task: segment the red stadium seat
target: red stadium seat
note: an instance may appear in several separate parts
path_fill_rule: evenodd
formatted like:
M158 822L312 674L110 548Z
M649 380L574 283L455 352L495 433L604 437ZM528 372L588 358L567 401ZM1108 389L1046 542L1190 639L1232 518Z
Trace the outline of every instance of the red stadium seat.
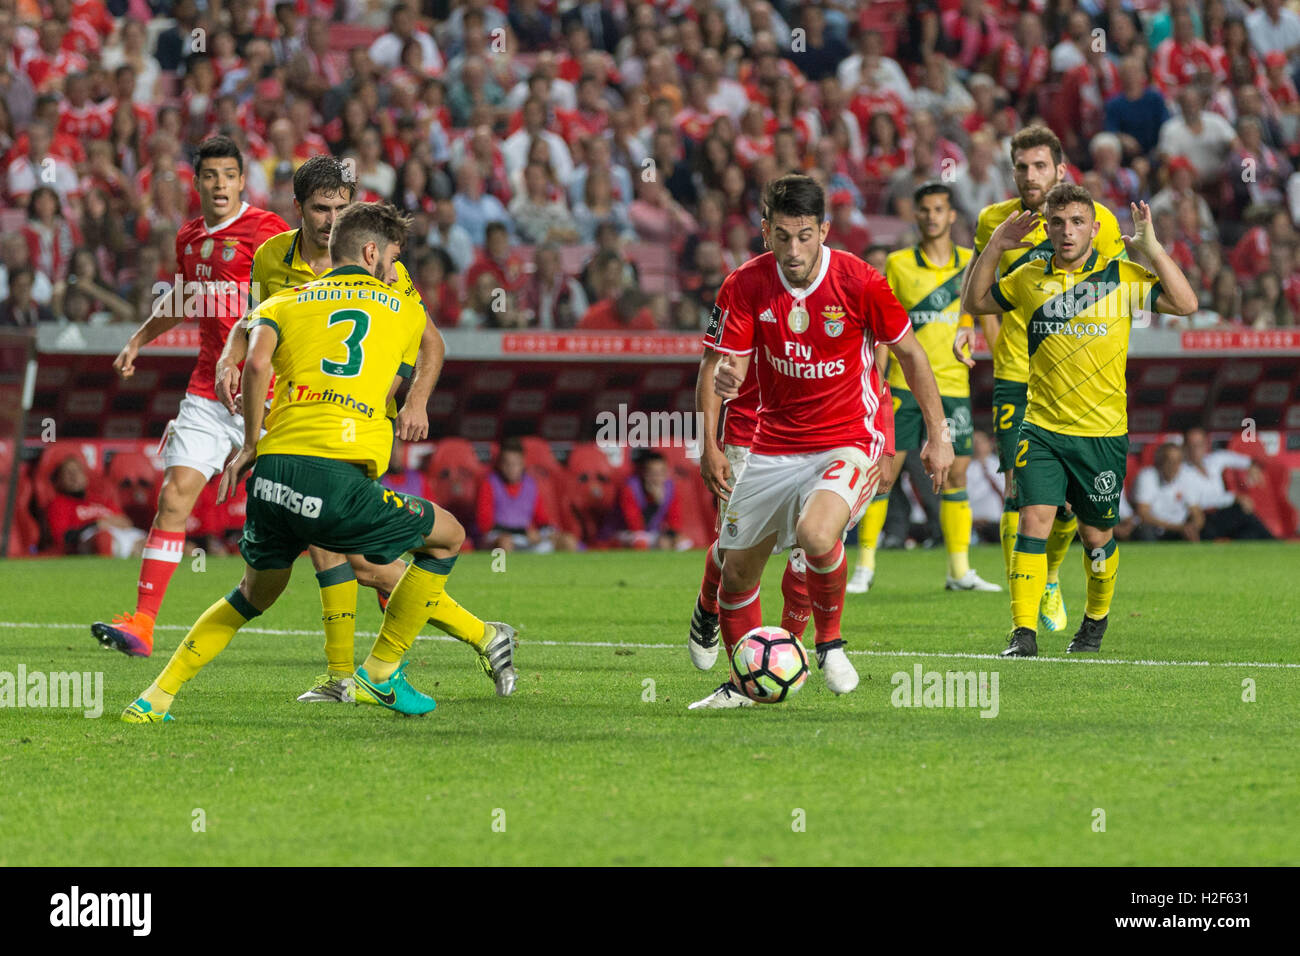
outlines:
M80 455L87 467L89 481L88 492L102 491L104 479L100 469L102 459L100 449L96 443L59 442L51 445L41 457L36 466L32 481L37 509L43 514L48 507L55 494L52 479L53 473L64 460L73 455Z
M452 437L439 442L426 468L433 500L456 517L469 533L466 538L467 544L476 528L477 487L486 471L468 440Z
M594 545L609 512L615 507L620 479L619 471L611 463L604 450L593 444L584 444L573 447L566 465L567 479L565 488L569 526L564 529L579 536L589 545Z

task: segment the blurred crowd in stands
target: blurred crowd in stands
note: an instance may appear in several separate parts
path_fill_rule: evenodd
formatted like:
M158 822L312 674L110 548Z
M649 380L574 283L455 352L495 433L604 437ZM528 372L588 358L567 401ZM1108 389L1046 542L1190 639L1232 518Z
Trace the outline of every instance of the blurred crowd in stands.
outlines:
M202 137L227 132L246 152L247 200L293 221L291 174L309 156L329 150L354 162L362 199L389 199L416 217L406 261L440 327L697 331L725 274L761 249L757 197L766 179L795 170L814 176L829 190L832 244L874 259L913 240L910 193L919 182L937 177L953 184L962 216L957 237L968 242L981 206L1014 195L1006 140L1025 123L1043 121L1062 136L1071 174L1130 226L1128 203L1150 200L1158 234L1202 295L1191 328L1293 326L1300 315L1300 94L1300 20L1294 0L583 0L433 0L405 4L359 0L0 0L0 193L0 324L137 322L176 275L174 233L198 208L190 156Z

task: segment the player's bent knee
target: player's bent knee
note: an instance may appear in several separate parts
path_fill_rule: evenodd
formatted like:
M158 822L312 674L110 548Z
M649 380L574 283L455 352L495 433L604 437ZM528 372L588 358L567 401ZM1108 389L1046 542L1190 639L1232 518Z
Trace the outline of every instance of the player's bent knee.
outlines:
M453 556L459 553L464 543L466 536L464 528L457 518L448 511L435 504L435 518L433 528L425 539L425 547L435 552L444 550L448 554L435 556Z
M183 520L189 516L206 483L206 479L202 473L192 469L176 467L168 470L159 491L157 510L159 517L163 519Z

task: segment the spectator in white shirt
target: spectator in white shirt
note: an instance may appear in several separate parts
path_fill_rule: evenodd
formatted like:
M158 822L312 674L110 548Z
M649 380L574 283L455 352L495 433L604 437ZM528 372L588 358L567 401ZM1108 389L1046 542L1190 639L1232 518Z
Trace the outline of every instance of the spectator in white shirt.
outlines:
M852 94L868 78L872 79L876 88L893 91L905 105L910 106L913 91L905 73L897 61L883 55L884 46L882 34L873 30L864 31L860 39L860 51L844 60L838 68L837 74L841 87Z
M1262 5L1246 16L1246 25L1251 44L1261 58L1270 52L1277 50L1285 53L1293 67L1300 61L1300 14L1283 6L1282 0L1263 0Z
M442 196L437 199L435 209L435 219L425 240L430 247L441 249L447 253L458 273L465 274L475 259L474 243L468 231L456 221L456 209L451 196Z
M1053 74L1063 74L1087 62L1084 49L1091 39L1092 22L1088 14L1081 10L1075 10L1070 15L1067 22L1067 35L1050 51L1050 69Z
M401 4L393 8L390 17L390 30L376 39L369 48L369 57L373 64L385 71L394 69L400 65L402 50L407 40L413 37L421 44L424 68L435 74L442 71L444 63L433 37L418 27L414 13L408 5Z
M574 164L568 146L560 136L546 129L547 108L543 101L531 96L523 105L523 126L504 141L501 148L508 176L521 171L528 162L528 152L533 139L540 138L546 142L550 152L551 169L559 183L570 183L574 170Z
M1204 97L1196 87L1189 85L1178 91L1178 101L1183 115L1168 119L1160 129L1157 150L1163 157L1185 156L1195 169L1199 182L1204 184L1219 177L1231 150L1237 142L1236 132L1223 116L1203 110Z
M1004 476L998 472L999 463L993 444L988 434L981 430L976 430L973 435L973 453L967 472L967 489L973 522L973 530L980 540L987 542L997 542L1000 537L999 526L1004 504Z
M1262 540L1272 539L1272 535L1254 513L1254 505L1249 496L1228 491L1223 479L1225 469L1239 469L1247 472L1247 483L1257 484L1265 480L1262 469L1248 456L1225 449L1212 450L1205 430L1199 427L1190 429L1184 435L1184 451L1183 478L1192 489L1192 503L1205 514L1205 523L1201 533L1206 539L1223 538Z
M1183 453L1181 447L1171 442L1166 442L1157 449L1154 465L1141 470L1135 485L1134 504L1141 523L1136 530L1135 537L1145 541L1180 540L1199 541L1205 520L1200 508L1196 506L1197 482L1183 470Z

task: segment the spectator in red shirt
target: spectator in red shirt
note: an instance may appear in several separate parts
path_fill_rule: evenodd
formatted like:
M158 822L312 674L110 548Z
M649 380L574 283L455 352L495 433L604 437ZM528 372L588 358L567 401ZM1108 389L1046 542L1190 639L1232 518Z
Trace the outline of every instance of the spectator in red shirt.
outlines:
M1153 57L1152 78L1167 98L1171 97L1183 86L1195 79L1197 72L1203 70L1215 75L1219 79L1224 79L1227 74L1219 72L1220 63L1207 44L1196 36L1194 23L1189 9L1184 8L1173 11L1171 15L1172 35L1158 46Z
M489 222L486 228L486 245L476 261L471 265L466 276L466 284L470 287L475 286L480 276L485 273L490 273L498 286L509 292L515 292L521 288L525 279L524 260L518 253L512 250L508 231L502 222Z
M1288 245L1294 241L1294 234L1288 213L1285 208L1252 207L1247 213L1247 223L1255 223L1240 239L1228 257L1228 264L1242 281L1256 278L1268 267L1273 246Z
M52 478L55 494L46 512L46 524L55 546L65 554L97 554L124 558L140 556L146 536L145 532L134 527L128 518L105 497L88 493L89 479L85 465L77 455L71 455L55 468Z
M871 235L866 226L857 221L856 208L851 194L845 189L831 193L830 199L832 210L831 223L825 244L829 247L844 250L861 257L871 243Z
M629 287L622 290L613 296L602 299L591 306L584 315L577 326L579 330L613 332L656 331L657 327L648 305L648 297L638 289Z
M461 313L461 299L456 269L449 255L441 247L422 250L417 261L416 283L434 324L443 328L458 326Z
M624 546L643 550L647 549L672 550L677 547L681 528L680 502L665 459L662 454L652 451L643 456L638 463L637 472L628 478L620 492L617 512L622 521L622 528L618 535L619 540Z
M476 514L478 527L482 529L482 546L486 549L500 548L506 551L529 551L535 553L548 553L556 549L566 551L573 550L573 540L566 534L555 534L551 515L547 511L538 482L526 472L523 445L519 438L507 438L502 443L495 465L479 485Z
M31 193L27 203L28 221L23 231L32 265L47 275L57 284L66 277L73 253L81 241L80 231L64 217L61 199L50 186L40 186Z

